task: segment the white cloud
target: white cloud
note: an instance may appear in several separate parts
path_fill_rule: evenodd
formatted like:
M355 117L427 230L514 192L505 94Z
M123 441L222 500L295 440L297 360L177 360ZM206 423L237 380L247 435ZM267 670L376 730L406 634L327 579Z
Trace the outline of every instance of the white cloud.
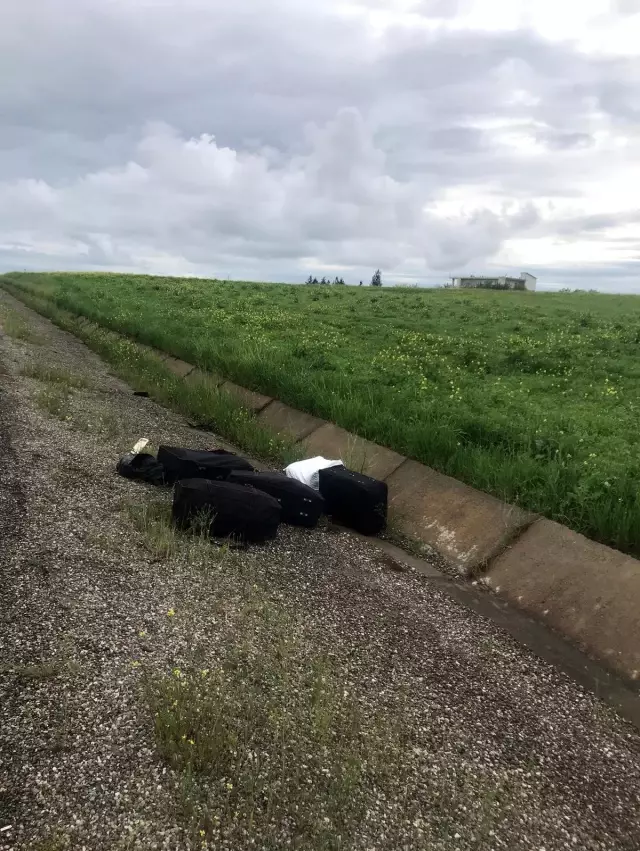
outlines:
M42 181L24 180L0 185L0 218L9 245L33 252L48 253L40 235L47 233L52 245L65 245L65 235L75 235L69 259L91 257L94 262L157 270L167 263L174 272L183 264L186 273L208 264L210 273L220 273L220 264L284 260L294 257L313 257L320 266L367 268L372 265L399 266L406 255L420 259L418 271L447 269L493 253L504 236L521 225L520 209L497 213L486 210L462 211L457 217L435 215L425 209L426 195L418 183L397 180L387 172L385 153L375 146L371 133L357 110L344 109L326 126L308 128L309 151L279 162L268 152L247 153L220 146L211 135L187 140L166 125L151 126L138 144L135 158L121 166L92 172L58 188ZM61 256L59 248L49 253Z

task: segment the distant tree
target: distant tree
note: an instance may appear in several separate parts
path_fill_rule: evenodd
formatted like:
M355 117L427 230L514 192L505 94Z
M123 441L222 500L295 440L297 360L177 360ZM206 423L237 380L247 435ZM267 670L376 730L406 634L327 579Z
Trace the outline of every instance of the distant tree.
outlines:
M382 287L382 277L381 272L379 269L373 274L371 282L371 286Z
M306 282L304 282L308 285L312 285L313 283L313 279L311 275L310 275Z
M343 278L336 276L333 283L335 284L333 285L345 285L345 282Z
M317 285L319 283L317 277L314 276L312 283L315 285Z
M359 286L363 286L363 281L361 280L360 279Z

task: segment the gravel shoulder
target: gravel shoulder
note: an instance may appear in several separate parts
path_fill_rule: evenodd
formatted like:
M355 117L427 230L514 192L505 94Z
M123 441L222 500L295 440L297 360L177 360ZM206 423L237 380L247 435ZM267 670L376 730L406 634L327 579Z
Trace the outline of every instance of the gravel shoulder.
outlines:
M275 543L241 552L163 540L147 507L167 506L171 495L118 478L114 463L139 437L202 448L221 443L213 435L190 428L183 419L133 392L80 342L0 292L0 845L0 849L132 849L316 847L366 849L636 849L640 847L640 739L635 729L580 686L521 646L493 623L456 602L427 577L395 570L392 560L348 534L325 526L312 532L283 528ZM295 846L287 823L276 826L280 833L225 832L193 811L204 804L185 795L184 772L161 751L144 690L145 678L169 676L194 664L208 673L236 641L259 644L262 634L253 613L267 606L295 632L303 661L318 653L331 664L345 696L357 703L367 724L386 718L385 747L393 741L397 765L386 786L373 788L356 823L337 845L330 813L324 844ZM21 315L29 332L8 335L7 310ZM217 780L210 777L200 782L199 795Z

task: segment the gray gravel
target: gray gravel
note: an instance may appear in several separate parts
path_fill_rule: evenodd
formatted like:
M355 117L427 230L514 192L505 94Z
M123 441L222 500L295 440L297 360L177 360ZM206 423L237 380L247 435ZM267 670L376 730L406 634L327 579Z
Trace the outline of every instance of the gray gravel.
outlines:
M139 437L206 448L215 442L212 436L189 428L181 418L147 400L138 398L80 343L0 293L0 323L3 303L22 311L38 334L38 344L0 337L0 848L173 849L190 847L176 807L177 777L156 754L150 719L140 696L140 671L134 660L160 671L182 662L194 641L214 648L217 626L208 601L223 588L231 606L248 581L258 583L304 627L305 639L333 658L349 688L365 706L396 711L412 738L404 760L404 815L398 824L396 800L380 799L363 822L352 848L559 849L640 849L640 747L637 732L594 697L520 646L490 622L458 605L426 578L390 569L388 558L347 534L326 528L312 532L283 528L276 542L217 561L214 554L208 573L188 558L167 564L151 555L122 504L161 498L158 492L115 476L115 459ZM67 422L50 415L35 404L43 383L19 373L33 361L59 366L87 378L90 389L73 391ZM91 433L85 423L104 421Z

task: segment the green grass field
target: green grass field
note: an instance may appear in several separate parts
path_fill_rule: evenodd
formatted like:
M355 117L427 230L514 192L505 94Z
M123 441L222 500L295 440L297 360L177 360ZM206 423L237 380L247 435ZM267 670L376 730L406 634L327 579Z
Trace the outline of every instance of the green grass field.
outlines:
M117 330L341 425L499 497L541 513L601 541L640 554L640 432L638 391L640 375L640 299L636 296L294 286L95 273L19 274L5 276L5 282Z

